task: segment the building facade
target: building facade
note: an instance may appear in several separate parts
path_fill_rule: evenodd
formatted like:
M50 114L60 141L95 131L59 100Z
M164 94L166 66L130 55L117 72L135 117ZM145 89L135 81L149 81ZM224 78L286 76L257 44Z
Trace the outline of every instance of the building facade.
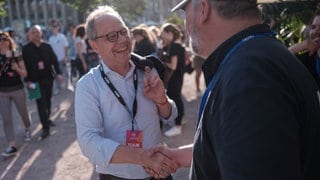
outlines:
M17 34L23 35L28 28L34 24L38 24L45 28L46 28L50 20L55 19L59 20L63 26L61 30L64 31L67 27L68 24L73 24L75 25L84 21L85 15L81 15L74 9L58 0L6 0L4 7L7 12L7 16L0 19L0 29L5 30L14 30ZM178 3L179 0L148 0L147 8L140 20L135 23L144 23L150 25L159 25L163 23L165 19L171 15L170 12L171 8Z

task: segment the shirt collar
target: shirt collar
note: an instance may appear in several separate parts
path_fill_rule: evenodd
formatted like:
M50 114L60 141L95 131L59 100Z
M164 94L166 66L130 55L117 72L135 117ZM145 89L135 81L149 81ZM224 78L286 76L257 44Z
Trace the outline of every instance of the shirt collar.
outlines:
M113 71L102 61L101 64L102 64L103 72L107 75L114 74L118 74L117 72ZM129 62L130 64L130 69L126 76L127 77L131 77L129 76L133 75L134 70L136 67L134 63L130 60Z

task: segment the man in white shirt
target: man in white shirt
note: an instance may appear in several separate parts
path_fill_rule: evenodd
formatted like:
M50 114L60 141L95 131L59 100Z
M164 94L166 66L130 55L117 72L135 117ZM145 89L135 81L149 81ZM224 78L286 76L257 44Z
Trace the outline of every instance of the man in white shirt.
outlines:
M96 170L100 175L100 179L154 179L145 172L144 168L152 169L156 174L156 178L172 179L170 173L175 172L179 165L175 162L160 153L158 154L154 153L148 149L161 143L161 139L160 120L167 121L173 121L177 115L177 109L174 102L166 96L164 85L155 69L145 68L145 70L138 69L135 64L131 61L132 43L129 30L118 13L110 7L104 6L94 11L88 16L86 26L86 31L89 42L93 50L101 56L101 63L98 67L93 68L78 81L75 96L75 117L77 128L77 138L82 152L92 163L96 165Z
M64 76L64 81L61 85L55 82L53 94L58 94L61 89L62 88L66 88L68 80L67 66L68 60L68 52L69 44L67 38L63 34L59 32L59 25L57 21L52 22L50 29L51 27L52 34L49 39L49 43L53 49L58 59L59 65L62 72L63 78Z

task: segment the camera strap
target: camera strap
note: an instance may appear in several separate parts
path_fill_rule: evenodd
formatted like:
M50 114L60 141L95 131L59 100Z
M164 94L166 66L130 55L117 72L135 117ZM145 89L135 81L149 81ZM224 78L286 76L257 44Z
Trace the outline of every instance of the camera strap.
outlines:
M108 77L104 72L102 66L102 64L100 64L99 67L101 75L104 81L108 86L118 100L125 108L128 111L132 118L132 131L134 131L134 119L136 115L137 111L137 102L136 98L137 92L137 87L138 83L137 76L136 67L134 70L133 76L133 80L135 91L135 93L133 105L132 107L133 107L132 111L130 110L128 106L119 92L112 83Z

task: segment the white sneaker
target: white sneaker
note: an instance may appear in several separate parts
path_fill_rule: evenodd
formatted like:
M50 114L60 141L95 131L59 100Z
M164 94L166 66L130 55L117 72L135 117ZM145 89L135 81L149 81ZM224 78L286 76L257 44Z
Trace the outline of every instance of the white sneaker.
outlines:
M182 132L181 126L175 126L173 127L164 133L166 135L164 136L170 137L178 135L180 135Z
M5 152L1 153L2 156L7 157L14 155L17 153L17 148L12 146L9 146L6 150Z

